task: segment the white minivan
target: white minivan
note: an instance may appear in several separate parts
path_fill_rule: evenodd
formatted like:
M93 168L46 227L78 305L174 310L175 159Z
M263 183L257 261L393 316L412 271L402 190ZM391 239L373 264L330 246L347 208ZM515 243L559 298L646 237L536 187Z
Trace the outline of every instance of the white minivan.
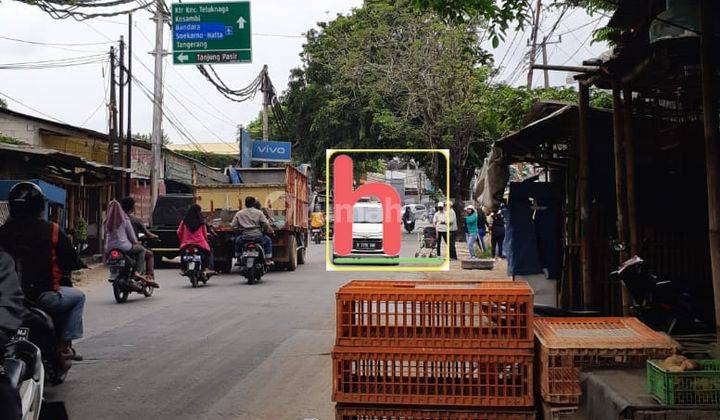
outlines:
M353 208L353 226L352 249L350 257L356 258L369 257L386 257L393 258L398 255L388 255L384 252L382 239L383 233L383 211L382 206L379 202L361 201L355 204Z

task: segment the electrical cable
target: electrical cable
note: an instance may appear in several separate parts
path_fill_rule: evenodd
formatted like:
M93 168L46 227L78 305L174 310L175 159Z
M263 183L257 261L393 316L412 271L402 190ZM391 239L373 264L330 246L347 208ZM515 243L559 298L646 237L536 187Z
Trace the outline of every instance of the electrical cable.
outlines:
M55 117L48 115L41 111L26 104L21 101L10 96L0 91L0 95L18 104L39 114L47 118L66 125L72 125Z

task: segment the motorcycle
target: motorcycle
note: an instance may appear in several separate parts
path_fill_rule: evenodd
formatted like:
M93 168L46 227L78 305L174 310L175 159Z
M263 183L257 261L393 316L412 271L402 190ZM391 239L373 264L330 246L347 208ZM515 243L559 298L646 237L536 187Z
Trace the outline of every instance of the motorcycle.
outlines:
M44 370L46 383L53 386L63 383L72 364L72 362L64 357L58 349L58 337L52 317L42 310L38 308L30 301L26 299L25 304L27 311L23 320L22 327L30 332L27 335L28 341L38 348L41 353L41 360Z
M676 282L660 279L645 268L645 261L636 255L626 261L615 271L610 274L611 278L620 280L625 286L633 299L634 303L630 308L634 316L655 330L664 332L668 334L691 334L711 332L712 328L701 321L695 309L696 305L693 297L689 291Z
M240 268L240 273L248 280L248 284L253 284L259 282L262 276L267 272L269 268L266 261L264 252L260 243L255 241L244 241L240 247L237 264Z
M119 249L111 249L108 255L107 263L109 270L109 277L108 281L112 284L114 297L117 303L123 303L127 301L130 293L134 292L142 294L146 297L152 297L155 288L141 279L135 278L134 274L136 271L136 260Z
M320 244L324 235L324 229L322 228L312 228L312 234L313 240L315 244Z
M39 348L28 340L30 329L21 327L10 342L5 345L3 362L0 366L13 387L19 391L22 404L22 420L37 420L40 415L43 398L45 375L41 352Z
M202 260L201 251L197 246L191 245L182 248L181 253L182 275L189 278L193 288L196 288L200 282L207 285L207 282L211 276L205 272Z
M404 227L407 232L407 233L411 233L414 229L416 221L414 216L413 215L409 213L405 213L403 216L403 223Z

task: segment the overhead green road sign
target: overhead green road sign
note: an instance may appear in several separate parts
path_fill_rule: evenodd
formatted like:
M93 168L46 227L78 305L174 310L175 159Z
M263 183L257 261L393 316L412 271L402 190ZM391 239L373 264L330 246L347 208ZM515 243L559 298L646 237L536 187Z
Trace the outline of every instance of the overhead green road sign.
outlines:
M237 2L189 3L177 3L172 5L173 49L173 64L194 64L248 63L252 61L251 38L250 1Z

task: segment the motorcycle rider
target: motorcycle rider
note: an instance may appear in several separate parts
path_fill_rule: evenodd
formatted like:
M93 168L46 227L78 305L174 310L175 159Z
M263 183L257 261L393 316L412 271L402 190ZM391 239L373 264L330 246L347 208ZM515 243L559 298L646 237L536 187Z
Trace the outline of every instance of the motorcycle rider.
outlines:
M239 253L242 243L246 241L256 241L260 242L264 252L267 265L273 265L272 256L272 240L265 232L272 235L273 231L268 220L262 211L254 207L257 200L253 197L249 196L244 199L245 204L245 208L237 212L233 218L231 225L234 228L239 230L239 234L236 240L236 252Z
M25 297L50 315L59 329L59 339L58 349L63 357L74 360L83 360L72 346L72 341L81 338L83 334L83 315L85 296L83 292L63 282L63 274L87 267L80 261L70 240L57 224L48 222L42 219L45 208L45 197L40 187L30 182L21 182L12 187L8 195L10 218L0 229L0 247L4 248L15 260L15 267L20 279L21 286Z
M319 206L316 206L311 214L311 227L314 229L321 229L325 227L325 213L320 210Z
M128 217L136 237L139 238L141 233L148 239L157 239L158 236L150 232L145 225L143 221L134 215L135 211L135 199L129 196L123 198L120 202L122 209ZM149 281L155 282L154 275L154 257L152 252L150 249L146 249L145 257L146 267L146 276Z
M212 250L208 240L208 235L213 232L211 227L206 224L200 205L196 204L192 204L177 229L177 233L180 244L180 249L184 249L188 246L193 245L200 249L200 252L203 262L204 271L206 276L215 274L214 267L214 258Z
M4 349L6 345L21 325L25 309L23 305L23 295L12 258L6 253L0 250L0 349ZM22 408L19 390L12 387L9 380L5 375L2 365L0 363L0 418L11 420L20 420L22 415Z
M108 204L107 215L104 224L106 232L106 237L105 250L108 252L113 249L118 249L135 259L135 271L133 276L153 287L159 288L159 285L151 278L146 277L142 274L146 271L145 256L147 251L138 240L132 227L130 220L121 207L118 201L113 200Z

